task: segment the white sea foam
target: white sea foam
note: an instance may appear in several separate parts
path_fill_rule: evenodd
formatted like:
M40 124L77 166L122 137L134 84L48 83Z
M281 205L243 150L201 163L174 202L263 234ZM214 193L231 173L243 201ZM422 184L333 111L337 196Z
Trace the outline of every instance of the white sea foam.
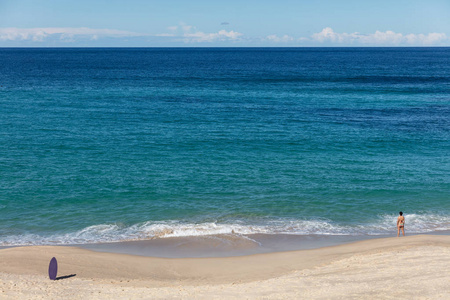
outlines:
M90 226L75 232L45 236L30 234L0 237L0 246L35 245L76 244L141 240L159 238L234 234L243 236L251 234L283 234L306 235L383 235L396 233L396 215L383 215L373 222L365 224L340 224L327 220L289 220L283 219L273 220L251 224L237 220L227 223L206 222L202 223L190 223L175 221L153 222L146 222L127 226L116 224L102 224ZM406 233L423 233L446 230L450 230L450 216L431 214L408 214L406 218Z

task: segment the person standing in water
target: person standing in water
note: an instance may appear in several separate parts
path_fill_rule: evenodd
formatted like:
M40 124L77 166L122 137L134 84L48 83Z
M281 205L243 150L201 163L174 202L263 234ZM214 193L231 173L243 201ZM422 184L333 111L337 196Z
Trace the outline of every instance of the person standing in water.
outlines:
M397 220L397 227L398 231L397 233L397 237L399 237L400 231L401 230L403 234L404 237L405 235L404 227L405 223L405 219L403 215L403 212L399 212L399 216Z

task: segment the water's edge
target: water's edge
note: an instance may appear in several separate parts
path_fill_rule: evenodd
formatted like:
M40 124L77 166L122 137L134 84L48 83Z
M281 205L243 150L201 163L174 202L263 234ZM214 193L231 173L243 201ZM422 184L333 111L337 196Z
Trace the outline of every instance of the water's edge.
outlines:
M341 236L323 235L311 235L263 234L241 235L225 234L215 235L161 238L148 240L120 242L64 245L56 245L59 247L77 247L94 251L112 253L151 257L172 258L183 258L222 257L242 256L256 254L301 250L316 249L325 247L341 245L359 241L383 238L395 237L395 232L389 235L369 236L353 236L345 235ZM450 235L450 230L414 234L407 234L408 236L413 235ZM19 247L31 247L29 246L0 246L0 250L3 249Z

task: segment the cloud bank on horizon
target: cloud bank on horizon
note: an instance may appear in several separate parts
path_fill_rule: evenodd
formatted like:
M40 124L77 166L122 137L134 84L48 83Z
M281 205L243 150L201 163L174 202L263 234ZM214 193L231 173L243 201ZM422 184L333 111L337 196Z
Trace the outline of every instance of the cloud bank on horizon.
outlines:
M64 27L30 28L0 28L0 47L2 42L34 42L36 47L40 44L45 44L46 41L50 41L60 43L65 46L69 46L64 44L80 41L98 41L102 39L124 39L128 40L132 38L140 39L141 44L147 41L148 46L152 46L152 38L157 38L164 41L169 44L180 42L191 45L201 43L236 41L244 34L231 30L221 30L217 32L208 33L197 30L192 26L182 23L178 26L171 26L167 28L168 32L157 34L148 34L122 30L110 29L96 29L84 27L76 28Z
M350 33L337 33L331 27L326 27L320 32L312 34L310 37L304 37L296 38L286 35L279 37L275 35L270 35L265 38L273 42L289 42L298 41L303 42L308 41L312 41L320 43L330 43L336 45L348 44L358 46L378 45L389 46L426 46L441 45L449 39L445 33L412 34L412 33L407 34L397 33L390 30L383 32L377 30L375 33L367 34L362 34L358 32Z
M102 46L102 41L108 40L110 45L115 41L122 46L128 42L132 45L148 46L161 45L170 46L174 45L197 46L209 46L213 43L229 46L249 46L253 45L264 46L384 46L450 46L450 38L444 33L435 32L424 34L400 33L389 30L365 34L357 32L350 33L334 31L331 27L325 27L322 31L314 33L309 36L269 35L262 37L252 37L237 31L224 29L214 32L206 32L198 30L193 26L181 22L178 26L169 26L166 32L155 34L140 33L131 31L111 29L98 29L83 27L76 28L68 27L22 28L11 27L7 28L0 28L0 46L7 46L12 43L17 46L22 42L29 46L45 46L49 45L64 46L73 46L78 42L84 42L84 45Z
M88 38L92 40L97 40L101 37L111 37L116 38L141 36L141 34L134 32L110 29L95 29L83 27L79 28L64 28L51 27L47 28L0 28L0 41L21 41L30 40L34 42L42 42L49 38L57 38L63 41L75 41L76 38Z

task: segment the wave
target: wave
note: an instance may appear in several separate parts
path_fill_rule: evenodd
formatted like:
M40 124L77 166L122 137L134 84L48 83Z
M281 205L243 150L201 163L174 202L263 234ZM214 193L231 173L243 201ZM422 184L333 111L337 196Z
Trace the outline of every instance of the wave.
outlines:
M251 224L238 220L226 223L212 222L194 223L175 221L148 222L140 223L129 226L117 224L102 224L90 226L78 231L62 234L55 234L46 236L35 234L12 235L0 237L0 246L43 245L82 244L144 240L159 238L232 234L244 236L254 234L281 234L304 235L351 235L355 236L396 234L396 222L397 216L389 215L383 215L373 222L365 224L341 224L328 220L302 220L284 219L272 220ZM415 234L439 231L450 230L450 216L431 214L422 215L418 214L406 215L406 232Z

